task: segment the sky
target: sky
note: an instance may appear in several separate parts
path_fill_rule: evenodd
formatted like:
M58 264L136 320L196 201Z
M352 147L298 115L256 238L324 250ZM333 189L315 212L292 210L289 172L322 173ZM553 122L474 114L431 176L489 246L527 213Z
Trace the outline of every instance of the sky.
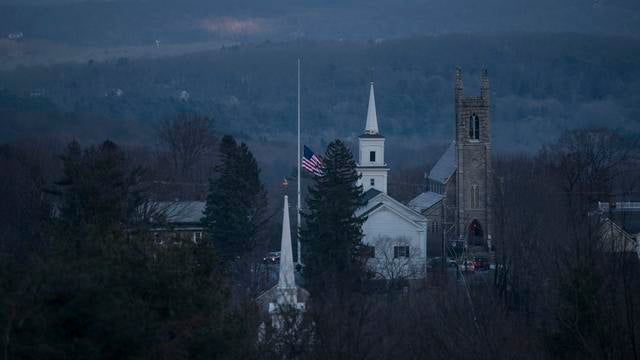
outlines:
M0 0L0 35L5 38L9 33L24 32L24 41L43 41L74 46L123 46L147 45L159 40L165 43L187 43L213 41L286 41L300 38L366 40L423 35L469 32L570 32L635 36L640 33L640 1L634 0L382 0L310 0L114 0L110 1L54 0Z

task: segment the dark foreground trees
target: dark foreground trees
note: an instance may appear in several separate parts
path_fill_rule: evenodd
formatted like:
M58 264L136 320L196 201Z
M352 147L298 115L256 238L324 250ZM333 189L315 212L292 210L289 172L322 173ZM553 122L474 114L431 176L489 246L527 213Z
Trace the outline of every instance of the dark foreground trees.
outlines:
M229 309L227 292L222 282L215 251L210 242L185 242L158 246L134 214L144 199L138 180L139 169L131 167L124 152L115 144L106 142L83 150L77 143L71 143L64 157L64 177L59 183L58 216L51 220L50 242L44 251L38 253L26 267L2 265L1 272L3 338L1 343L5 359L139 359L219 358L247 352L247 345L240 346L247 330L238 319L250 317L250 313L239 315Z
M633 199L639 188L638 144L619 134L586 130L569 133L554 146L534 156L523 155L496 159L495 237L498 265L494 277L468 276L439 287L412 288L408 292L374 291L353 285L364 282L357 259L361 220L351 216L361 200L351 157L341 142L331 143L325 158L327 176L316 179L311 193L304 234L307 286L311 293L300 338L286 334L287 350L256 342L260 321L249 295L234 304L228 282L237 280L218 267L218 249L209 242L155 245L135 209L145 198L139 179L140 170L130 164L128 155L112 142L84 149L73 143L64 155L64 172L55 203L56 215L42 228L34 227L46 241L41 250L31 251L28 262L9 255L3 246L0 268L0 359L82 359L86 358L187 359L213 358L386 359L508 359L638 358L640 286L637 254L614 252L601 242L602 215L592 211L594 201L607 201L613 193L621 200ZM234 193L239 188L255 189L257 168L247 150L228 138L223 141L228 160L213 183L232 192L237 209L254 202L245 193ZM219 210L216 225L245 235L244 228L233 227ZM240 218L248 221L255 212L245 209ZM15 186L16 178L0 183ZM21 178L27 167L17 166Z

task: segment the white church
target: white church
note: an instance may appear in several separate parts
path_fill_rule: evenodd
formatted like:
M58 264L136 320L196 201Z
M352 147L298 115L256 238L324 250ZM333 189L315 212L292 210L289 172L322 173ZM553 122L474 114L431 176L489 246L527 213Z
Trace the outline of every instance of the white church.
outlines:
M357 216L366 216L366 220L363 226L363 242L368 248L370 270L375 271L376 277L390 279L417 279L426 277L427 241L427 220L425 216L388 195L387 191L388 177L390 169L385 161L385 139L379 131L375 100L373 83L371 83L370 93L366 123L363 134L359 136L357 172L361 175L358 185L362 185L366 204L356 212Z

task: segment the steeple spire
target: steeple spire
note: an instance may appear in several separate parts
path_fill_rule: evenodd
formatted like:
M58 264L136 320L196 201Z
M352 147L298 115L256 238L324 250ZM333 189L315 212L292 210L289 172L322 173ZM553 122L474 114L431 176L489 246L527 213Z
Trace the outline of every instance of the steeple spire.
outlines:
M279 295L278 303L282 304L296 305L297 301L297 290L294 275L294 267L292 250L289 211L288 196L284 195L283 219L282 226L281 247L279 271L279 281L277 287Z
M365 130L364 133L372 135L379 134L377 116L375 101L374 90L374 84L375 83L371 82L367 117Z

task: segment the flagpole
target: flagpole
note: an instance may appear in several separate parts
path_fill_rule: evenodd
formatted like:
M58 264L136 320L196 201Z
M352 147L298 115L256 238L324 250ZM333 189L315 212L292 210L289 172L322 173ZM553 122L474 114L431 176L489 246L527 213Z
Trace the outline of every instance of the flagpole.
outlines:
M297 263L302 266L301 255L301 244L300 240L301 226L301 157L300 130L301 126L300 113L300 58L297 59L297 212L296 210L297 218Z

